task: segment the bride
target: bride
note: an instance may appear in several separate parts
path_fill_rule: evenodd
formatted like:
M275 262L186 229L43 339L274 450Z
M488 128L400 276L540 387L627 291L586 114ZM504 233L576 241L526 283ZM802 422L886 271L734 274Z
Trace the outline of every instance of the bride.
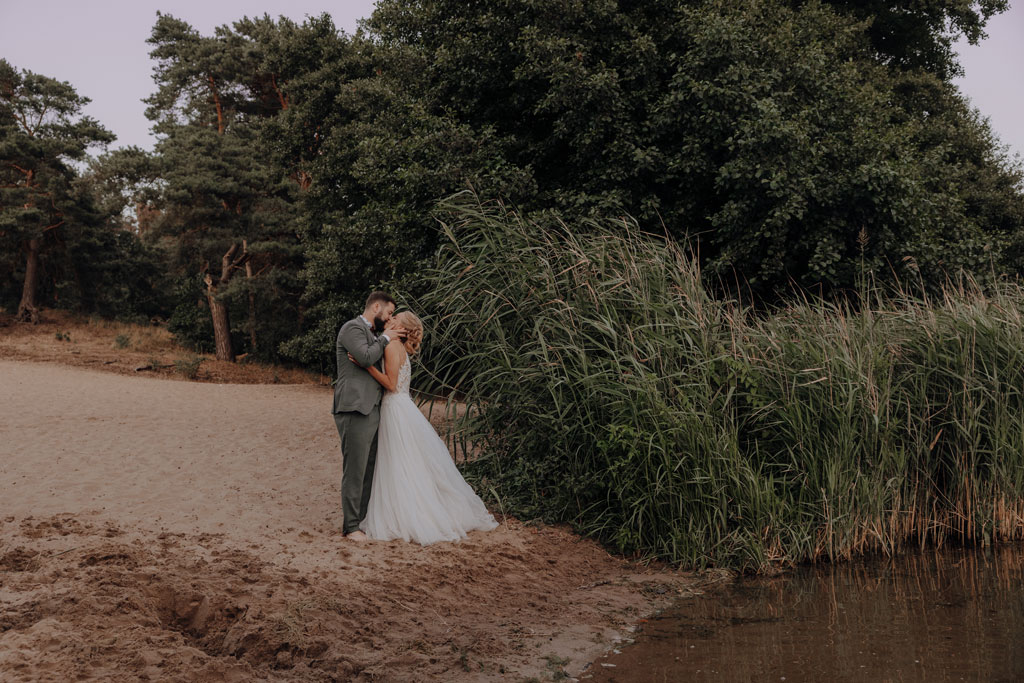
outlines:
M411 366L410 357L418 351L423 337L423 324L412 312L404 311L392 317L385 329L402 328L408 332L405 342L388 344L385 349L384 373L372 366L365 369L388 391L381 400L377 456L367 513L359 528L371 538L381 540L401 539L426 545L440 541L456 541L466 537L468 530L492 530L498 525L481 500L460 474L446 446L410 396Z

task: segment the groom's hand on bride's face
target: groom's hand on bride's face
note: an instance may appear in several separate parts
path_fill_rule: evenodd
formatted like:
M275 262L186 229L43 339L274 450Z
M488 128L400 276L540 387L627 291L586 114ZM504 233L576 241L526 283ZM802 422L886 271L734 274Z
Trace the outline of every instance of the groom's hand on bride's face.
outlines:
M407 338L408 332L406 329L396 326L386 331L389 337L393 339L397 338L398 339L404 342Z

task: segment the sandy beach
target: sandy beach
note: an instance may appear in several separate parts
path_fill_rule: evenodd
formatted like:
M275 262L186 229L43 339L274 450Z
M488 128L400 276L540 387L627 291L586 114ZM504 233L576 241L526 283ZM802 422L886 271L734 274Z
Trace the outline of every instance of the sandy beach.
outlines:
M495 532L473 532L466 541L425 547L398 542L358 544L342 539L339 497L341 455L330 411L329 387L312 384L217 384L157 378L4 357L0 346L0 667L4 680L319 681L372 680L549 680L565 675L586 678L589 665L630 633L633 624L682 594L694 594L709 578L624 560L566 530L504 517Z

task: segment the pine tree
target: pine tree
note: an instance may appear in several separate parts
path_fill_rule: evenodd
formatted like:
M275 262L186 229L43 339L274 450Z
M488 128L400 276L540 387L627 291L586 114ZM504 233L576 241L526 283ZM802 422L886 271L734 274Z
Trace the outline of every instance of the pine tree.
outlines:
M202 36L186 23L168 15L159 15L148 42L155 47L151 54L158 62L155 75L159 90L148 99L147 116L154 121L163 187L159 233L175 241L178 265L188 279L199 273L212 323L217 359L234 361L236 354L230 317L230 300L243 292L247 302L249 351L257 350L257 279L283 264L293 269L296 239L289 220L295 187L281 178L277 168L267 163L256 142L260 118L274 115L287 104L275 94L275 78L263 72L259 47L252 39L228 27L219 27L213 36Z
M73 185L76 173L70 162L83 160L89 147L110 143L116 137L93 119L82 114L82 109L91 100L78 94L70 84L24 70L19 71L5 60L0 59L0 238L7 249L20 251L24 257L24 273L22 290L16 316L19 321L38 322L38 294L42 253L61 243L61 232L77 222L88 220L82 202Z

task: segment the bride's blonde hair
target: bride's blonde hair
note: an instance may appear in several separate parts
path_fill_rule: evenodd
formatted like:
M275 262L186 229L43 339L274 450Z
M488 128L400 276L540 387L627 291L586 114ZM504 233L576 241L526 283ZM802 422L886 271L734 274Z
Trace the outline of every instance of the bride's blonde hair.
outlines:
M405 342L405 346L410 356L417 353L422 343L424 331L422 323L418 317L410 311L403 311L393 316L403 328L407 330L408 334Z

